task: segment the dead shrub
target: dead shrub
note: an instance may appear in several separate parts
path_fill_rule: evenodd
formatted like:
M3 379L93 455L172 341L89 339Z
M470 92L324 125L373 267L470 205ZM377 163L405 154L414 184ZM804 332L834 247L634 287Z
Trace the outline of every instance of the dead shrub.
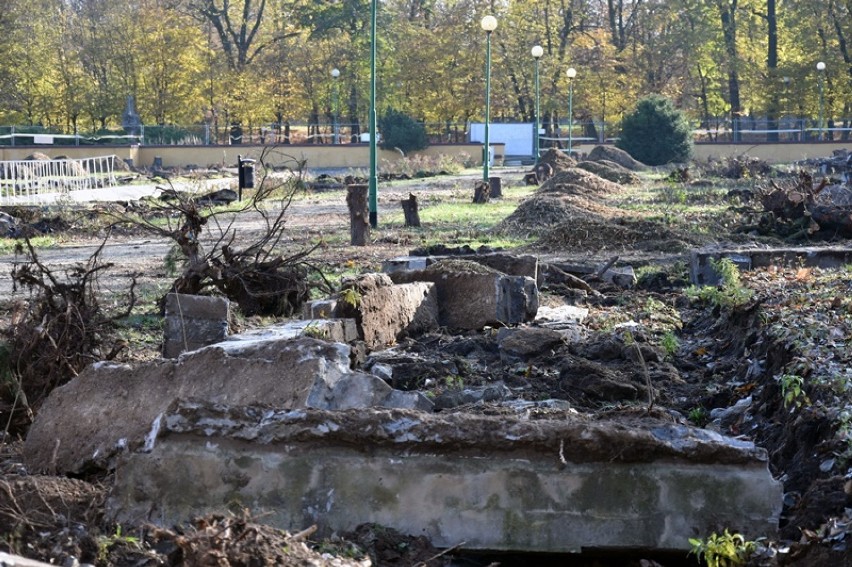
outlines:
M90 363L114 358L126 344L115 337L115 321L129 315L135 304L135 278L133 278L125 301L119 301L124 307L118 312L110 313L99 302L98 276L113 265L100 260L106 239L84 264L74 266L59 276L41 262L29 239L25 238L18 251L25 259L13 267L12 278L15 292L20 287L29 290L29 298L17 304L10 326L3 331L7 344L8 375L0 384L0 402L11 416L5 426L7 430L19 431L28 426L34 413L52 390L71 379Z
M289 316L300 311L315 286L330 292L330 287L320 271L306 260L319 245L290 251L285 244L287 211L295 195L304 188L304 162L290 158L287 179L274 179L264 175L253 194L236 209L226 210L213 208L204 200L187 193L168 191L169 198L151 212L153 216L167 221L166 226L143 218L115 215L117 224L129 224L174 242L174 249L169 258L170 263L178 267L178 275L169 292L197 295L216 291L236 303L245 315ZM234 223L240 213L255 213L266 225L257 238L246 243L238 242ZM264 163L274 148L267 148L258 161L266 173L272 170ZM311 273L320 276L314 281L309 280Z

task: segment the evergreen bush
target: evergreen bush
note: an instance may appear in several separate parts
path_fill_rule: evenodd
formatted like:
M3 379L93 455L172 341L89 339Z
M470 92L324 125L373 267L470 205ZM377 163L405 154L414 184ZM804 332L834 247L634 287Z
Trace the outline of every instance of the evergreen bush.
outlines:
M378 128L381 133L380 148L385 149L393 149L397 148L406 154L410 152L428 147L428 140L424 126L407 115L394 109L389 109L378 121Z
M639 101L634 111L623 118L622 125L622 132L616 144L617 147L624 150L639 161L652 166L670 163L680 163L688 161L692 154L692 131L683 113L674 107L670 100L658 95L652 95Z

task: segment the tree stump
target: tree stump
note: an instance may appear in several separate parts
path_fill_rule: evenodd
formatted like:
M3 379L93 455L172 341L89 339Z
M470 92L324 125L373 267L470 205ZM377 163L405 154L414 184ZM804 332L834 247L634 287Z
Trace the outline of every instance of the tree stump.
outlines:
M489 202L490 188L489 183L482 181L478 181L475 185L473 203L477 204L481 204Z
M409 198L400 202L404 213L404 222L406 227L420 227L421 225L419 215L418 205L416 196L410 193Z
M554 174L554 169L550 164L545 162L541 162L536 166L534 171L536 180L537 180L538 184L542 184L551 178Z
M490 198L502 198L502 178L497 176L489 177Z
M355 184L347 186L347 204L350 215L350 237L351 245L356 246L365 246L370 235L370 231L368 205L368 185L364 184Z

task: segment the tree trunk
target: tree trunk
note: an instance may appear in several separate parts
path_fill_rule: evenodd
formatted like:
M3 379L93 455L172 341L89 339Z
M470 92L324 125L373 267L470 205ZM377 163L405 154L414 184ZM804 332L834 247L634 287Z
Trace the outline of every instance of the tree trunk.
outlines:
M767 113L768 124L767 125L769 130L778 130L778 118L780 111L780 88L779 79L777 71L778 63L778 30L777 21L776 0L767 0L767 38L768 42L767 59L767 66L768 74L771 86L770 91L770 98ZM768 141L779 141L779 134L776 132L770 132L768 135Z
M475 186L474 191L473 203L478 204L483 204L489 202L490 189L489 184L483 181L478 181Z
M350 237L351 245L356 246L365 246L370 234L370 228L368 212L368 185L364 184L355 184L347 186L347 204L350 216Z
M489 182L490 192L489 194L490 198L502 198L502 178L498 176L489 177Z
M417 199L415 195L410 193L409 198L400 202L404 213L404 221L406 227L420 227L421 225L419 214Z

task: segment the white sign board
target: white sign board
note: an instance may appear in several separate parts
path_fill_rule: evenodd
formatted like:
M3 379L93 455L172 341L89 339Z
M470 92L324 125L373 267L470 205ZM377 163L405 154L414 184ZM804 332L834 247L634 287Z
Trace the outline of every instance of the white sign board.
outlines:
M505 156L532 156L534 152L534 125L530 123L502 123L496 124L492 123L489 127L489 142L493 144L505 143ZM470 123L470 142L484 142L484 123Z
M38 134L33 134L33 144L54 144L54 135Z

